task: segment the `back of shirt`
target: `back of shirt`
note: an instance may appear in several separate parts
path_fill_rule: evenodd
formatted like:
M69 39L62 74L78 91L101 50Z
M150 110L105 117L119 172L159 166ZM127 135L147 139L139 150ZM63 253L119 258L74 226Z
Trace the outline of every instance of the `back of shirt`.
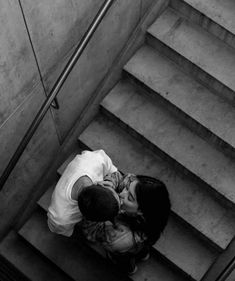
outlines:
M78 179L83 176L88 176L95 185L98 181L102 181L107 174L116 172L117 168L113 165L111 160L106 153L102 150L92 151L83 151L82 154L78 155L69 163L57 184L54 191L52 195L51 203L48 209L48 225L51 231L60 234L67 236L71 236L73 232L74 225L82 220L82 215L78 207L77 200L73 200L71 197L71 194L73 186Z

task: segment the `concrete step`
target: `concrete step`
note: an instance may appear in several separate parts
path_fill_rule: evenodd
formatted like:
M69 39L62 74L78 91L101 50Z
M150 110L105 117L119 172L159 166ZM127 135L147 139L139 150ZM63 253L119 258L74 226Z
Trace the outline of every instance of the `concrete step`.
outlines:
M195 280L199 280L201 278L217 256L218 252L214 250L206 249L204 244L202 241L201 243L194 239L194 235L189 233L191 231L185 231L185 227L173 216L171 216L168 227L154 249L160 252L164 257L168 259L180 268L184 270L186 273L191 275ZM49 189L43 197L46 198L51 197L53 189ZM184 261L188 260L189 252L191 253L191 251L195 251L195 253L190 260L190 264ZM47 210L47 206L41 203L47 201L44 199L40 201L40 204L43 208ZM180 261L179 259L178 250L180 254ZM182 254L182 249L184 250ZM171 245L171 247L168 246Z
M138 264L138 271L132 278L133 280L138 281L148 280L157 280L154 278L159 278L159 280L167 281L180 280L188 280L188 278L184 277L178 272L173 268L168 268L170 267L163 262L165 261L161 261L155 262L155 258L151 258L150 261L148 259L148 263L144 263ZM47 191L38 202L41 207L46 211L47 211L52 193L53 191L53 187L52 187L47 190ZM62 165L60 170L62 173L64 165ZM98 253L99 251L100 250L94 248ZM68 159L64 162L68 164ZM164 240L162 244L164 245Z
M43 210L39 210L34 213L30 219L20 231L22 237L65 272L75 280L119 280L126 281L131 280L140 281L147 280L152 281L156 280L171 281L189 281L187 279L168 266L166 266L164 262L158 261L152 258L147 262L143 262L138 265L138 271L130 278L116 271L118 270L106 260L90 249L90 248L80 241L75 241L69 238L54 234L49 231L46 224L45 214Z
M150 158L148 162L156 161L156 163L153 167L155 172L151 175L156 176L156 171L158 171L158 177L167 183L173 205L173 210L178 216L183 218L186 222L202 234L202 237L219 251L226 248L235 234L235 214L215 198L209 193L188 179L182 179L165 161L158 159L154 160ZM50 203L52 193L55 186L51 186L38 201L39 205L46 211ZM58 168L58 172L61 176L68 164L79 151L71 156ZM130 165L129 161L124 160L124 164L119 158L118 163L118 167L123 171L128 171L128 165ZM142 173L149 173L149 169L142 166ZM135 158L133 162L137 165L140 164ZM97 146L97 148L103 147L101 143L101 147ZM133 168L136 172L136 167ZM137 155L134 156L138 159Z
M42 254L55 264L59 268L63 270L66 274L75 280L85 280L89 281L102 280L131 280L114 271L114 267L92 250L86 245L80 241L54 234L49 231L46 218L45 213L42 209L39 209L33 213L31 217L18 233Z
M51 198L52 194L55 187L55 185L51 185L53 186L50 186L40 199L39 198L38 204L43 210L47 212L48 210L49 204L50 206Z
M154 49L145 45L131 58L124 68L140 85L148 90L153 96L157 98L161 97L163 101L167 101L167 106L172 108L190 127L195 129L200 135L218 146L228 154L235 156L235 108L213 93L180 70L174 63Z
M224 1L216 0L170 0L170 6L188 18L195 23L201 26L208 31L213 34L226 43L235 49L235 16L234 18L235 10L235 2L232 0L222 0Z
M0 244L0 254L11 263L31 281L43 281L47 280L54 281L71 281L73 280L62 271L40 255L27 244L18 234L12 231L3 239Z
M78 149L67 158L64 162L58 169L57 171L58 175L60 175L61 176L64 171L69 163L71 162L76 155L81 153L82 151L78 146Z
M128 127L129 132L137 136L152 149L186 173L193 176L192 178L198 180L198 182L204 186L210 187L210 190L216 192L215 194L225 198L232 203L231 206L234 206L235 198L235 192L234 188L235 178L235 163L223 154L212 147L206 142L180 123L177 118L171 114L162 105L157 103L141 91L130 84L125 82L120 82L102 102L102 106L106 112L108 112L112 118L119 121L122 125Z
M230 101L234 106L235 84L234 76L235 70L235 50L220 40L197 25L190 22L170 7L168 7L148 30L147 38L147 42L181 66L185 72L191 73L195 77L211 89L213 89L217 94L222 96Z
M124 172L133 172L137 174L147 174L151 176L156 176L165 181L169 189L170 195L173 202L173 211L174 209L174 195L171 194L172 188L182 188L181 183L184 181L178 177L175 172L170 169L164 162L139 142L129 135L125 131L103 116L98 116L79 137L80 142L84 143L93 150L103 148L120 170ZM162 255L195 279L199 280L206 271L215 258L218 252L213 249L202 240L183 224L173 214L166 229L160 240L156 243L155 247ZM178 194L181 194L181 204L183 204L185 194L178 189Z

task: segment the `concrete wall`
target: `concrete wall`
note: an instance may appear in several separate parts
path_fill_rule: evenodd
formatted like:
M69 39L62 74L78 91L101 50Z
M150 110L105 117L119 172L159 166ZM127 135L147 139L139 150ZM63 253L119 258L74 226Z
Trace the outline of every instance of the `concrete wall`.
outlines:
M0 139L1 143L0 150L0 173L2 172L16 148L20 140L55 81L77 43L81 38L89 24L103 2L99 0L56 0L52 1L44 0L37 1L25 0L14 0L8 1L0 0L0 38L1 42L0 49L0 83L1 87L0 96ZM53 109L49 111L43 121L6 185L0 193L0 237L8 227L15 223L15 219L32 195L38 192L36 187L40 179L55 156L69 131L72 127L103 77L107 73L115 58L123 47L129 37L149 6L155 0L117 0L104 19L77 65L66 82L58 96L60 107L58 111ZM39 79L41 74L43 82Z

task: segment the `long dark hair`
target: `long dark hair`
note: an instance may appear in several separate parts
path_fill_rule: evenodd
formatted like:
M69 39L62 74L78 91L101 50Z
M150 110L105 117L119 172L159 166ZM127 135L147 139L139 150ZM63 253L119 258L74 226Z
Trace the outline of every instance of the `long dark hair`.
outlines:
M130 227L133 232L137 232L142 238L145 238L148 244L152 245L158 240L166 225L169 217L171 205L168 191L164 183L156 178L140 175L136 175L137 183L135 189L136 196L139 207L141 213L134 216L129 214L125 213L121 215L121 219Z

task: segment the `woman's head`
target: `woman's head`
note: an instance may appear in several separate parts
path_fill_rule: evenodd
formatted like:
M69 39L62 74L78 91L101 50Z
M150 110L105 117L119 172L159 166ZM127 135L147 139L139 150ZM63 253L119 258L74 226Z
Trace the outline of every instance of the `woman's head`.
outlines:
M168 192L165 184L161 181L155 178L144 176L139 175L137 176L131 175L127 181L126 179L125 187L120 196L122 203L122 209L129 214L136 215L142 215L143 218L142 229L147 236L150 243L154 243L159 237L161 233L165 227L169 216L171 206Z

